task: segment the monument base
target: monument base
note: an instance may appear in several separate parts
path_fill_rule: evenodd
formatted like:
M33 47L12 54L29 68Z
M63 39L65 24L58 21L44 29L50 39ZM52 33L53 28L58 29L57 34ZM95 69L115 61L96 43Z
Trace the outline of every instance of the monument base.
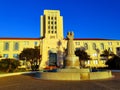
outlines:
M39 78L45 80L90 80L105 79L113 77L112 76L112 75L111 71L107 71L95 72L90 72L90 70L88 69L58 69L58 71L56 72L41 72L37 73L37 78Z
M79 57L75 56L68 56L66 57L65 68L74 69L79 69L80 67Z

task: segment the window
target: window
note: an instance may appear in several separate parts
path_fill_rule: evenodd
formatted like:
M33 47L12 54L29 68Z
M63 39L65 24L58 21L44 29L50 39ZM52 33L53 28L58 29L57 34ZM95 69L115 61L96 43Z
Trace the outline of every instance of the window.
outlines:
M48 24L50 24L50 21L48 21Z
M50 33L50 30L47 32Z
M100 46L103 51L104 49L104 44L102 43L101 42Z
M19 43L17 42L15 42L13 47L15 51L16 50L19 50Z
M57 18L58 17L55 17L55 21Z
M55 23L56 24L57 24L56 20Z
M105 64L106 62L106 60L102 60L102 63Z
M50 19L50 16L48 16L48 19Z
M53 21L51 21L51 24L53 24Z
M18 59L19 57L19 55L17 54L13 54L13 58Z
M53 29L53 26L51 26L51 29Z
M4 59L5 58L8 58L8 54L3 54Z
M50 29L50 26L48 26L48 29Z
M54 32L57 33L57 31Z
M92 46L93 48L94 51L96 48L96 44L94 42Z
M76 42L75 41L76 45L80 45L80 42Z
M50 32L53 34L53 31Z
M24 45L29 45L29 41L24 41Z
M9 44L10 43L6 42L4 44L4 50L9 50Z
M57 26L55 26L55 29L57 29Z
M94 64L98 64L98 60L94 60Z
M53 20L53 17L51 17L51 20Z
M112 42L108 42L108 45L112 45Z
M88 47L88 44L86 43L84 43L84 47L87 51Z
M99 55L96 53L94 53L93 56L96 57Z
M90 64L90 60L89 61L88 59L87 64Z
M38 44L38 42L34 42L34 46L37 46Z

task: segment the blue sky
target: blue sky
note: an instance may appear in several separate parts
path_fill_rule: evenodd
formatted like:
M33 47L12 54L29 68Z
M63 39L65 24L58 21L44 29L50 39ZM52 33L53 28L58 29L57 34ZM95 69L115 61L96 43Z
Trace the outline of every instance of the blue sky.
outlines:
M46 9L60 10L62 15L64 19L64 37L66 37L67 32L70 31L74 31L75 35L75 38L99 38L112 39L116 39L120 40L120 0L0 0L0 37L24 37L39 38L40 36L40 15L43 15L43 10Z

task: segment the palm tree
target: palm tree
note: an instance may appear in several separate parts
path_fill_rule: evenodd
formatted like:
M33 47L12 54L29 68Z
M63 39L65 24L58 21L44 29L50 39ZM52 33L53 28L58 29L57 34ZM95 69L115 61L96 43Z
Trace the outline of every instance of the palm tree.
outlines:
M104 50L102 54L99 56L104 57L106 58L106 62L108 60L110 56L114 56L114 53L109 50Z

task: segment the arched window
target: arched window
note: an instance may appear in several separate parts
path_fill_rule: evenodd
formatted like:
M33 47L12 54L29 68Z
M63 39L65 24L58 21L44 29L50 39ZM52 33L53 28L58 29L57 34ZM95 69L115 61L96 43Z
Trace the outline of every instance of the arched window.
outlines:
M86 43L84 43L84 47L87 51L88 47L88 44Z
M101 42L100 46L103 51L104 49L104 44L102 43Z
M19 44L20 43L16 42L14 44L14 50L19 50Z
M6 42L4 44L4 50L9 50L9 44L10 43Z
M94 42L92 46L93 48L94 51L96 48L96 44Z
M38 44L38 42L34 42L34 46L37 46Z

